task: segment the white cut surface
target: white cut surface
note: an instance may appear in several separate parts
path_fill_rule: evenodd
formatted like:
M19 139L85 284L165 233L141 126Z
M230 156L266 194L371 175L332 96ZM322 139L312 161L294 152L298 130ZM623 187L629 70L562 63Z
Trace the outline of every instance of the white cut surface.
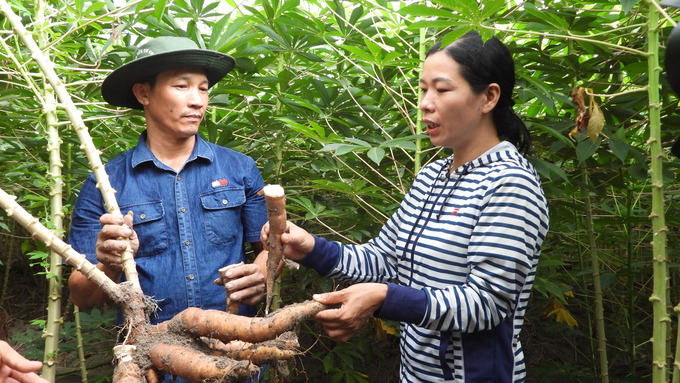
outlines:
M279 185L267 185L263 188L265 196L271 197L275 197L273 198L284 196L284 189Z

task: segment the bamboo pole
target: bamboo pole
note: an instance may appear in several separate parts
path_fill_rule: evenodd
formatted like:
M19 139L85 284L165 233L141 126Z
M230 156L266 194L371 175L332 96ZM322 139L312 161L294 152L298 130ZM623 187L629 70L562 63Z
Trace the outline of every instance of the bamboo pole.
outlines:
M649 142L651 158L652 211L649 217L652 222L653 237L652 241L653 255L653 292L649 299L652 303L654 320L653 324L652 377L654 383L662 383L667 381L667 332L670 319L666 304L667 300L667 268L666 237L667 229L664 216L664 200L662 166L664 155L661 147L660 130L660 113L659 80L661 69L658 56L659 46L659 16L657 8L651 5L648 0L648 16L647 37L649 86L648 90L649 100L649 113L650 135Z
M589 190L584 186L582 188L584 196L586 219L586 225L589 242L589 251L591 259L591 264L595 298L595 314L597 334L597 348L600 364L600 374L602 383L609 383L607 349L607 342L605 330L603 300L603 293L601 285L599 266L599 261L597 255L596 241L592 219L592 208ZM588 172L585 162L581 163L582 181L586 187L589 183Z
M115 191L112 187L100 158L101 152L96 148L82 119L82 112L78 111L63 83L54 70L54 64L48 60L23 25L20 18L14 13L6 0L0 0L0 10L11 24L16 35L20 37L30 52L32 59L36 62L54 90L74 129L81 143L81 148L86 154L91 169L97 180L96 186L101 192L105 206L108 212L121 218L123 217L114 195ZM132 251L128 240L126 240L128 246L122 255L123 268L127 280L133 284L134 288L141 290Z

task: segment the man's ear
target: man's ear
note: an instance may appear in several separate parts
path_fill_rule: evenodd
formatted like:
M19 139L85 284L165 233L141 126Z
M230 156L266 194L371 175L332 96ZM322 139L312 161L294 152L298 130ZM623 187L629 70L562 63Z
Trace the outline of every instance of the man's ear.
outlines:
M138 102L144 106L149 105L149 101L150 85L147 83L135 83L132 90Z
M495 107L499 100L501 92L500 86L496 83L492 83L487 86L484 92L485 97L484 102L482 109L484 113L490 113Z

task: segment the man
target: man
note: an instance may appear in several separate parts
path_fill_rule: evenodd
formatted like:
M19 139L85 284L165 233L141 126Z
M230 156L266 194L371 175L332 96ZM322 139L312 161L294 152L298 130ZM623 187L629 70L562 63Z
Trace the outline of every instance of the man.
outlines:
M253 316L256 310L251 305L261 299L265 290L266 254L259 240L260 227L268 220L262 190L264 183L254 161L249 157L229 149L205 142L197 134L208 104L208 89L224 77L234 66L234 59L218 52L199 49L193 41L178 37L158 37L137 48L134 60L111 73L102 84L102 96L112 105L144 110L147 130L141 134L137 146L110 161L105 167L122 212L127 214L123 221L132 229L124 229L122 219L107 213L92 173L84 183L74 209L69 240L75 250L83 254L110 278L118 283L122 276L121 254L126 244L117 238L129 238L133 249L142 291L156 300L160 308L152 323L165 321L188 307L226 310L224 288L213 283L220 267L245 261L244 241L250 242L257 257L253 263L234 268L228 273L230 298L243 303L238 314ZM88 309L104 303L108 298L105 293L75 269L69 279L72 301L82 309Z

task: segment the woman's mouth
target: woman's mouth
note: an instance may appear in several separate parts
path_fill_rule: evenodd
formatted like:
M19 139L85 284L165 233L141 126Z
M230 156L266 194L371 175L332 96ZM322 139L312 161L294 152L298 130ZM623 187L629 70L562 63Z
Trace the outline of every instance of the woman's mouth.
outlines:
M426 130L428 134L431 134L437 130L440 126L440 124L432 123L428 123L426 126Z

